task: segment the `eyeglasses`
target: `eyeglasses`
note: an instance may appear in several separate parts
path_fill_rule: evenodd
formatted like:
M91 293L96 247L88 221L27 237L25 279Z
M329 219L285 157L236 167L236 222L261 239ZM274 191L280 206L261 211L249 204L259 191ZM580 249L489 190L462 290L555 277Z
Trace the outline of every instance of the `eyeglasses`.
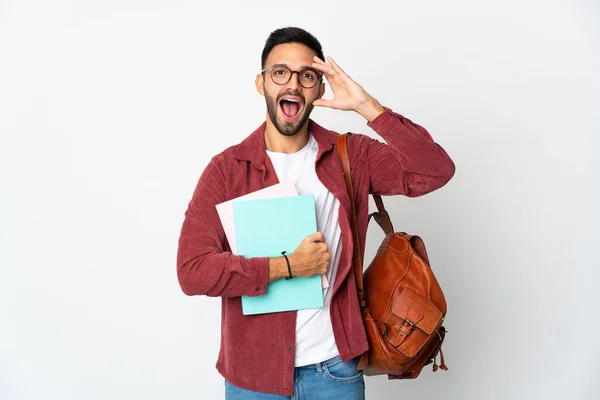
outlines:
M322 78L322 74L320 74L316 71L312 69L306 68L300 71L292 71L284 65L276 65L262 70L261 73L268 71L270 72L270 76L274 83L281 85L288 83L294 73L298 73L298 81L301 86L308 89L314 87Z

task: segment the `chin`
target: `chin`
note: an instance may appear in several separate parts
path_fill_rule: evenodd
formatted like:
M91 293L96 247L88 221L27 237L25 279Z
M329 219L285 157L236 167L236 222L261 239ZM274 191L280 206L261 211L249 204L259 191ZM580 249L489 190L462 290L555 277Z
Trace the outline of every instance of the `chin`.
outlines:
M282 135L290 137L296 135L308 121L310 114L310 110L305 109L300 113L291 121L283 115L278 115L276 126L278 130Z
M306 104L303 99L291 96L284 96L284 98L278 102L276 102L270 97L267 96L267 106L268 114L273 124L280 134L287 137L291 137L297 134L308 121L312 108L310 104ZM290 100L299 100L292 104L287 104L288 115L284 112L283 105L286 99ZM291 111L298 111L295 113L289 111ZM287 103L292 103L291 101Z

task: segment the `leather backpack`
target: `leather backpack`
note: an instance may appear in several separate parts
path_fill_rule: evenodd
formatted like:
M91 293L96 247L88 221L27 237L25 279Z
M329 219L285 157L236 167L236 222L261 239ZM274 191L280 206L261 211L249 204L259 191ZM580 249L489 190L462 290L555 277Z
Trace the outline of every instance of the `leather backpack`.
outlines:
M369 350L361 355L358 367L367 376L387 374L389 379L408 379L417 377L424 366L433 362L433 372L437 371L438 367L436 357L439 352L442 360L439 368L447 371L441 347L446 331L442 324L446 315L447 307L444 295L431 269L423 241L420 237L402 232L394 232L392 223L380 196L373 195L378 211L369 215L369 223L372 216L386 235L369 267L363 272L363 264L360 252L356 207L353 192L347 148L347 135L338 136L337 146L344 172L344 176L351 203L351 220L354 242L353 267L363 320L369 344Z

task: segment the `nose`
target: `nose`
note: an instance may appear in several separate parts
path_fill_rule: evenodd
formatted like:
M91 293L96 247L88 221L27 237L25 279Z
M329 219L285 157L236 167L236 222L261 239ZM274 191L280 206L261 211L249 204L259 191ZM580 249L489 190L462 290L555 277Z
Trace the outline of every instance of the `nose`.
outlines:
M288 81L287 86L291 89L298 89L302 86L299 83L299 72L295 71L293 72L291 72L290 80Z

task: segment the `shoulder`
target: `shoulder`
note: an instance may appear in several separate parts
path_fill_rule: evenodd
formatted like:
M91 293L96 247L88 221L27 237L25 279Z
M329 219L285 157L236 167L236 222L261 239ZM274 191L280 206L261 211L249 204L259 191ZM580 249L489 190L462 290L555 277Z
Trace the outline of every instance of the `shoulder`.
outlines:
M225 175L228 170L233 166L245 161L250 161L252 154L255 150L252 142L256 140L255 134L252 134L236 144L230 146L214 156L210 159L209 165L211 165Z
M348 153L351 160L360 160L367 156L371 143L376 140L366 134L361 133L347 132L350 134L347 139L347 143Z

